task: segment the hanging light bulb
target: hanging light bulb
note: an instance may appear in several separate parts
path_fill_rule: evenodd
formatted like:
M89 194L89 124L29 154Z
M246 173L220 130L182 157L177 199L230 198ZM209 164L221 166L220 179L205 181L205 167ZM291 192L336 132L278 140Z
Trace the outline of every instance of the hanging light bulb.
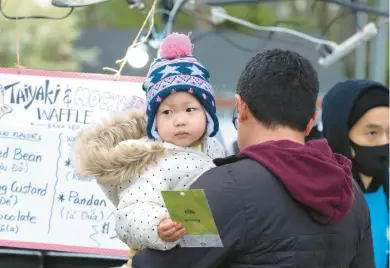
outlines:
M136 46L128 49L126 56L129 65L134 68L142 68L148 63L149 59L148 48L144 43L141 43Z

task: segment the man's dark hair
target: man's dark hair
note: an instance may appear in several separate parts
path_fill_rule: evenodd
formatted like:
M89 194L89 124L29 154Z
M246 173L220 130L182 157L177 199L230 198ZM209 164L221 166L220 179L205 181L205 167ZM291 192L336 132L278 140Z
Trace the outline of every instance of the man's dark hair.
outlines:
M275 128L279 126L285 126L298 131L304 131L311 118L315 112L317 98L319 91L319 83L316 71L312 65L307 59L295 52L276 49L271 49L258 54L251 59L242 73L237 85L237 92L247 104L251 112L258 121L268 128Z

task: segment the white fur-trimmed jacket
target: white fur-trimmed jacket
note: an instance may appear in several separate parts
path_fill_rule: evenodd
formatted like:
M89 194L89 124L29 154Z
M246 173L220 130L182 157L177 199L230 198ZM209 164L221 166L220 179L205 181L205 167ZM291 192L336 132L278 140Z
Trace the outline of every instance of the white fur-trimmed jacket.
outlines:
M160 221L169 216L161 194L162 190L179 190L188 189L195 180L206 171L214 167L213 158L225 157L224 147L214 138L205 138L203 146L204 152L189 148L176 146L172 144L155 141L151 141L146 138L146 118L144 113L132 112L125 116L114 117L109 121L91 127L82 132L76 142L72 163L80 177L94 177L106 195L117 208L116 219L116 231L120 239L131 248L139 249L150 248L161 250L167 250L173 248L177 243L164 242L158 237L157 228Z

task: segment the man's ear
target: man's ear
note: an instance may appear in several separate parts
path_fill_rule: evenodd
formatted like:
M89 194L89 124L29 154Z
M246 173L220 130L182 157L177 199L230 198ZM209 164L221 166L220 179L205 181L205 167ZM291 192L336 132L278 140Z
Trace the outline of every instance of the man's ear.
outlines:
M238 120L240 122L246 121L248 118L249 113L249 109L247 105L243 99L242 99L240 95L236 94L235 97L235 98L237 102Z
M316 111L311 118L307 126L306 127L305 132L305 136L308 136L309 135L317 120L319 115L317 111Z

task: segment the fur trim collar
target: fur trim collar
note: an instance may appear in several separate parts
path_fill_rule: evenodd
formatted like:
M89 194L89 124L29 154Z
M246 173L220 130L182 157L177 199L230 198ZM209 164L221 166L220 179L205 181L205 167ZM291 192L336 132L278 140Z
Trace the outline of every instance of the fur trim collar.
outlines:
M157 163L158 159L166 155L167 151L161 142L155 141L150 141L146 139L146 118L145 113L132 112L124 116L115 117L99 125L92 126L83 131L76 141L72 162L77 172L80 177L91 177L95 178L101 183L107 183L116 184L133 179L138 176L148 167ZM121 144L119 143L130 140L137 140L137 142Z

